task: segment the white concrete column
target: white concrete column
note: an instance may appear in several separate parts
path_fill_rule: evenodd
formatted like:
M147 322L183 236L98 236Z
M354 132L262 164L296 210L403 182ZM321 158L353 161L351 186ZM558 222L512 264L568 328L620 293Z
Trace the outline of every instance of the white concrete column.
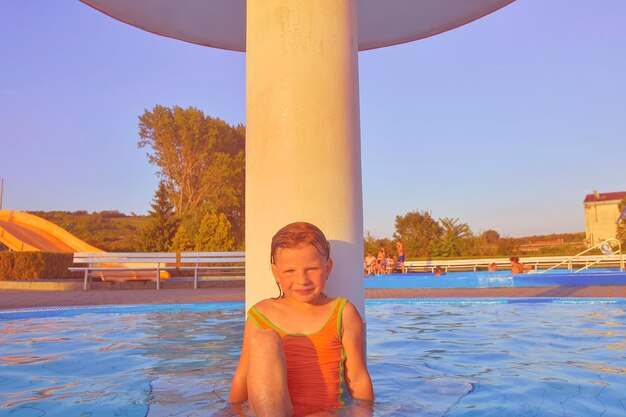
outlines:
M250 308L258 300L279 295L270 268L270 239L280 227L295 221L308 221L321 228L331 243L331 256L336 263L327 288L329 296L346 296L364 313L363 260L363 227L358 83L357 0L317 0L313 1L249 0L247 4L247 77L246 211L246 307Z

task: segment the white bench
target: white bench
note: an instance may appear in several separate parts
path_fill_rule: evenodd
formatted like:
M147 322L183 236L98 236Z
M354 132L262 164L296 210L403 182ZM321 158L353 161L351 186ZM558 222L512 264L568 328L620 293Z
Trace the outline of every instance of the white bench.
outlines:
M120 253L76 252L72 261L76 264L86 264L86 266L79 266L69 267L70 272L84 272L84 290L87 290L90 276L96 276L104 280L119 281L134 280L156 280L156 289L160 289L161 279L169 279L169 270L188 270L194 272L194 288L198 288L198 280L199 272L206 271L238 272L243 275L245 268L245 252L193 252L171 253L162 252L158 253Z

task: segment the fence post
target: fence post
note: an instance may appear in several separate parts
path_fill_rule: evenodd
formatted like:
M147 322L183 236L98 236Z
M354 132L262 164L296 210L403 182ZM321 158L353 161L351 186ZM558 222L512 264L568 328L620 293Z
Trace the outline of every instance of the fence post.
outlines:
M85 292L88 288L88 285L89 269L87 269L85 270L84 283L84 290ZM91 267L91 263L89 266Z
M161 261L157 260L157 282L156 289L159 290L160 288L160 262Z

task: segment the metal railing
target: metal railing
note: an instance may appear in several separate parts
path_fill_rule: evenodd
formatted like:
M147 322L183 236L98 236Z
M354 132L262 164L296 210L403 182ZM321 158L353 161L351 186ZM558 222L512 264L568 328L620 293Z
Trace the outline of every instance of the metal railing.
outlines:
M544 273L563 265L567 264L570 271L574 270L572 265L576 262L580 262L582 256L594 250L598 249L604 254L590 262L586 261L584 266L574 271L576 273L587 269L617 255L619 256L620 271L624 271L624 261L621 246L621 242L617 239L613 238L609 238L561 262L543 271L535 271L538 273ZM616 251L613 248L612 243L617 247Z
M544 269L553 269L559 266L567 265L566 268L572 271L576 268L593 266L597 268L620 268L624 271L624 262L618 251L614 251L611 255L607 256L603 255L577 255L575 260L571 255L561 256L550 256L522 257L521 262L526 265L530 265L533 269L529 273L542 273ZM489 264L495 263L500 271L510 269L510 259L502 258L462 259L440 259L407 261L405 262L408 272L432 272L436 266L441 267L445 272L462 271L487 271Z

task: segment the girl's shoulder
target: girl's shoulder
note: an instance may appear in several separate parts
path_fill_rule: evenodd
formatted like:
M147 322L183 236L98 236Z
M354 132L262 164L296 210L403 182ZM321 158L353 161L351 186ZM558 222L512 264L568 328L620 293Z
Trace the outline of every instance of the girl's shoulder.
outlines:
M279 299L275 299L269 298L271 299L266 299L262 300L255 304L252 308L262 313L263 314L274 311L278 308L278 305Z
M344 298L339 299L345 303L342 309L342 316L344 320L353 320L362 321L361 315L355 305L351 303L348 299Z

